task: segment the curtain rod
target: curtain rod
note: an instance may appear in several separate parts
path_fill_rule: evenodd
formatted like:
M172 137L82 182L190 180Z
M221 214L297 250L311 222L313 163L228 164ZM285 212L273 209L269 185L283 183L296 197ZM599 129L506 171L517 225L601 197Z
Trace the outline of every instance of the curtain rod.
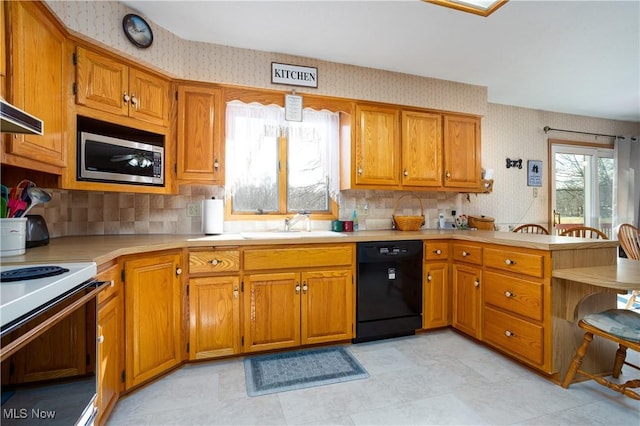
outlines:
M623 138L623 136L611 135L594 133L578 131L559 129L550 128L549 126L545 126L543 129L546 135L549 131L552 131L567 132L572 133L583 134L597 136L609 137L617 139L619 138Z

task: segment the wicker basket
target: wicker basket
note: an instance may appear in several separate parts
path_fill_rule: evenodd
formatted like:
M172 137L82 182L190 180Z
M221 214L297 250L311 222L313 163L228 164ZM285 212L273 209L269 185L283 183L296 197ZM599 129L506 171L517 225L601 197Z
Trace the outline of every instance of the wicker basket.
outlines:
M425 223L425 219L423 205L420 199L416 196L412 194L405 194L398 199L395 204L392 216L393 221L397 230L404 231L416 231L420 229ZM411 196L417 199L420 204L421 214L420 216L400 216L395 214L397 208L399 203L402 198Z

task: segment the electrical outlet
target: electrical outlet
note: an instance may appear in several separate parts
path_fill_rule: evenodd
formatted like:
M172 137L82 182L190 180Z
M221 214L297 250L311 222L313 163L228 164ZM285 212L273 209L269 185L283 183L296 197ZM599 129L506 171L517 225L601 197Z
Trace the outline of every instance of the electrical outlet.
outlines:
M358 215L362 217L364 217L368 216L369 209L368 204L369 203L365 203L358 206Z
M197 203L189 203L187 206L187 217L198 217L202 215L201 210L201 204Z
M537 198L538 196L538 189L539 188L535 187L533 189L533 198Z

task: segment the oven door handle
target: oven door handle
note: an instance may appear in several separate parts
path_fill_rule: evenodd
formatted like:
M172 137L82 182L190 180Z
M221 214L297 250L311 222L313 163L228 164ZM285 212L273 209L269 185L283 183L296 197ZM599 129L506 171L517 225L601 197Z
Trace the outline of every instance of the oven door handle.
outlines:
M0 361L4 361L17 351L36 338L43 332L55 325L67 316L93 298L96 298L98 293L108 286L110 282L91 281L77 288L71 293L67 295L61 300L56 300L41 307L36 314L31 316L15 326L23 325L23 323L59 303L88 288L93 287L93 289L83 296L25 333L21 335L0 349Z

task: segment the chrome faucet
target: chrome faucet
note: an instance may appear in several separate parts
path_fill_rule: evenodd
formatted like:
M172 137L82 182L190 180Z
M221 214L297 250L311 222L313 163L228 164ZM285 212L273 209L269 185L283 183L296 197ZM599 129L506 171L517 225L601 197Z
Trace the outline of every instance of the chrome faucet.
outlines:
M308 232L311 231L310 214L309 210L301 210L292 217L284 218L284 231L287 232L291 231L294 225L301 221L305 221L305 225L304 230Z

